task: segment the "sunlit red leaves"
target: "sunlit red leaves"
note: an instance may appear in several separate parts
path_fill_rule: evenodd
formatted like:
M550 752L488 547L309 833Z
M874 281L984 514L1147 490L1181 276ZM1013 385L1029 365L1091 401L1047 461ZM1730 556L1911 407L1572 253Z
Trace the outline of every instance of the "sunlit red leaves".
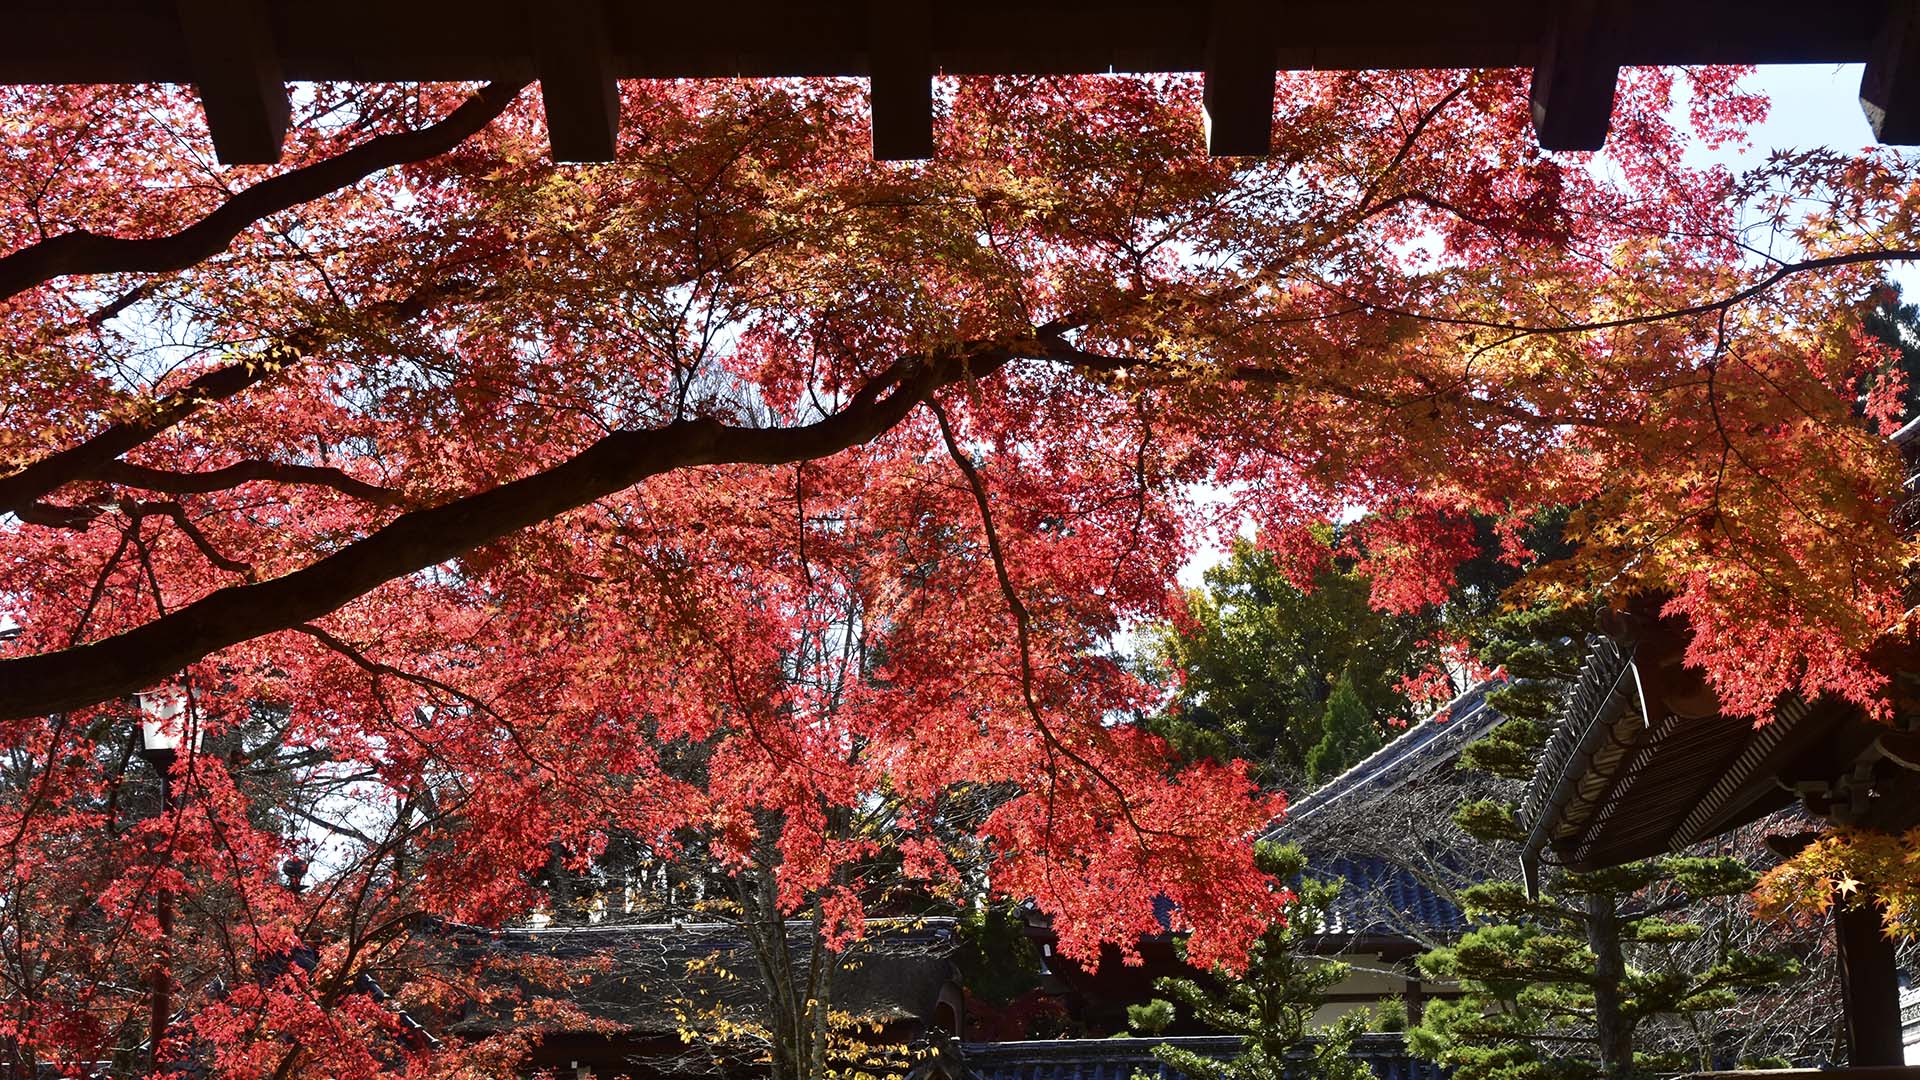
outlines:
M1530 132L1524 72L1302 73L1281 80L1272 162L1222 161L1201 152L1195 79L960 80L941 91L940 156L908 166L872 162L858 84L627 84L619 165L552 167L532 95L455 153L389 171L261 225L205 266L152 279L60 280L11 301L0 329L6 462L21 465L150 406L153 395L296 332L320 335L297 364L140 446L127 461L189 472L260 460L331 467L397 493L397 503L360 500L324 486L258 483L168 498L98 477L60 486L52 501L97 512L86 529L17 524L0 533L0 597L21 628L12 655L102 639L241 579L283 575L368 537L405 507L441 504L562 463L608 433L696 417L788 427L846 408L889 364L1015 353L935 391L988 494L1006 558L996 568L970 488L924 407L856 449L794 466L703 467L671 473L348 600L313 633L287 631L229 649L189 671L212 718L236 731L260 703L286 714L275 749L313 757L286 785L359 800L388 833L328 842L350 850L301 901L274 882L278 857L313 841L243 755L194 765L180 814L113 819L129 719L118 705L8 729L39 771L9 806L14 867L32 897L102 896L132 936L105 946L92 924L33 927L36 962L84 973L95 989L11 1015L71 1047L83 1017L138 1011L96 988L139 977L159 873L149 852L104 841L105 820L144 843L162 829L181 857L166 881L197 903L182 978L220 971L238 995L206 1013L236 1075L268 1060L302 1006L265 995L266 1028L238 1019L251 962L302 933L330 939L445 917L496 922L524 911L550 858L584 864L618 829L669 857L691 835L740 867L769 863L783 910L821 909L836 945L859 929L864 865L892 844L908 875L939 888L980 862L994 891L1041 901L1072 954L1158 930L1164 900L1200 962L1232 961L1275 909L1246 841L1279 808L1230 767L1168 774L1163 747L1122 722L1152 697L1108 652L1129 622L1180 614L1169 586L1198 541L1253 524L1296 576L1326 561L1325 526L1371 513L1351 540L1389 610L1440 600L1470 549L1465 514L1493 515L1508 542L1535 511L1578 504L1579 557L1532 577L1535 593L1613 602L1658 592L1696 628L1692 653L1731 708L1761 714L1788 688L1880 702L1865 650L1904 613L1898 591L1909 547L1884 522L1897 478L1891 452L1852 413L1855 379L1887 362L1853 318L1876 278L1865 265L1791 279L1745 304L1642 323L1636 317L1710 304L1754 282L1734 204L1751 197L1810 255L1914 243L1910 170L1891 156L1781 158L1745 184L1681 161L1693 133L1671 122L1678 78L1700 138L1728 138L1760 110L1728 72L1628 72L1604 168L1540 154ZM8 90L0 116L19 151L0 166L11 248L70 226L141 236L176 229L261 170L209 175L196 111L183 92ZM452 107L457 88L316 89L289 165ZM354 1003L331 1021L341 1055L313 1066L342 1076L415 1067L367 1053L390 1022ZM984 788L1011 794L962 837L935 836L947 799ZM693 746L711 754L704 783L675 772ZM360 954L329 954L319 978L351 978ZM1001 570L1031 622L1022 651ZM209 932L220 919L250 927L241 946ZM85 320L138 286L125 314ZM399 991L448 1006L424 981ZM336 788L326 768L367 772ZM1891 423L1883 388L1868 413Z

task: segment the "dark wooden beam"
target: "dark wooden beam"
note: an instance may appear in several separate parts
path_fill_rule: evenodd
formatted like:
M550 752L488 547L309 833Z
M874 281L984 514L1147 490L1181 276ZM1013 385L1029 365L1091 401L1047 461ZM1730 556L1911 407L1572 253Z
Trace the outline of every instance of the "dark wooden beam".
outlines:
M217 156L225 164L270 164L279 161L290 118L290 109L265 0L178 0L177 10L195 84L204 109Z
M1595 151L1603 146L1610 121L1620 63L1616 41L1615 0L1558 0L1547 39L1533 73L1531 103L1534 124L1541 147L1551 151Z
M1894 943L1886 936L1879 907L1863 898L1836 896L1834 906L1836 939L1851 1067L1903 1065L1903 1038Z
M1548 146L1596 145L1603 134L1610 72L1621 66L1685 64L1852 63L1867 61L1879 41L1899 43L1875 69L1865 96L1890 114L1882 132L1900 139L1897 96L1915 0L1669 0L1270 0L1268 5L1228 0L1216 17L1213 0L1003 0L940 5L924 42L916 28L930 0L749 0L686 4L599 1L602 34L568 41L556 26L584 7L578 0L22 0L6 5L9 33L0 34L0 84L202 82L227 154L239 155L250 108L257 142L269 145L283 94L265 89L278 81L490 81L537 76L537 34L553 34L544 71L557 114L579 107L585 128L604 132L614 111L606 78L595 69L610 51L612 75L625 79L876 77L882 153L893 140L888 117L905 116L900 141L926 149L921 107L931 75L1051 75L1210 71L1210 109L1225 152L1234 120L1258 114L1263 80L1233 77L1260 60L1240 52L1261 36L1234 31L1236 14L1260 15L1283 2L1284 20L1270 40L1274 64L1286 69L1336 70L1540 67L1534 97ZM1582 13L1612 12L1604 27L1583 30ZM1584 138L1565 136L1582 110L1589 115ZM890 45L869 49L871 23L877 24Z
M1207 149L1212 156L1265 156L1270 152L1276 71L1277 0L1214 0L1207 27L1203 95Z
M876 160L920 160L934 156L932 80L932 16L930 0L867 0L867 50L870 84L872 151Z
M1861 105L1876 136L1881 142L1902 145L1920 144L1920 0L1889 0L1863 73L1860 94Z
M554 160L564 162L607 162L615 158L619 127L619 90L601 0L531 0L526 8Z

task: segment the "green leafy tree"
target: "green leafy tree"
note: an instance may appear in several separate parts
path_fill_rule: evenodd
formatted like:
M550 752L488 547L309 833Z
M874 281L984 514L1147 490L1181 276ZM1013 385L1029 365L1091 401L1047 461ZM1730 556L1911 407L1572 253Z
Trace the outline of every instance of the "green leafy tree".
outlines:
M1266 786L1322 782L1356 762L1416 711L1402 688L1409 676L1444 669L1448 658L1442 643L1474 640L1500 623L1500 596L1532 561L1566 557L1564 511L1543 512L1516 535L1503 536L1488 517L1472 518L1471 556L1459 565L1445 602L1410 613L1392 614L1373 608L1373 582L1359 570L1356 556L1365 555L1361 525L1315 538L1329 549L1324 566L1303 588L1285 573L1271 554L1247 540L1236 541L1227 558L1206 572L1204 587L1188 594L1185 620L1162 626L1146 640L1145 656L1152 666L1181 674L1178 694L1168 712L1145 721L1185 758L1246 759ZM1362 708L1332 701L1344 681Z
M1689 918L1728 898L1744 896L1757 880L1754 872L1735 858L1669 856L1586 873L1552 873L1538 897L1514 881L1487 881L1464 890L1465 908L1482 925L1419 961L1423 974L1466 991L1459 999L1432 1002L1408 1037L1414 1052L1454 1069L1458 1080L1524 1080L1593 1077L1615 1080L1650 1071L1711 1066L1677 1040L1653 1038L1659 1028L1701 1030L1701 1019L1736 1005L1742 992L1775 987L1800 975L1793 959L1737 947L1722 937L1719 948L1701 949L1707 930ZM1576 671L1581 641L1579 612L1523 609L1488 621L1483 646L1518 679L1495 703L1510 719L1463 755L1462 765L1516 781L1531 777L1558 699L1558 687ZM1515 843L1522 835L1512 804L1482 799L1460 806L1455 821L1486 844Z
M1262 841L1255 854L1261 868L1280 880L1298 881L1280 919L1264 932L1251 950L1244 974L1215 970L1212 985L1188 978L1162 977L1155 988L1171 1000L1128 1011L1138 1030L1163 1030L1172 1019L1170 1004L1178 1004L1211 1029L1241 1038L1241 1052L1227 1060L1217 1060L1180 1047L1160 1045L1154 1051L1161 1061L1192 1080L1372 1080L1371 1068L1349 1054L1355 1038L1366 1030L1369 1013L1355 1010L1324 1031L1312 1032L1312 1019L1332 988L1347 976L1349 965L1308 954L1302 942L1324 924L1340 884L1306 877L1306 859L1297 846Z
M990 1041L1084 1036L1084 1025L1072 1017L1055 996L1045 993L1044 974L1034 945L1028 937L1026 921L1015 907L1002 903L979 902L962 915L954 958L964 989L966 1030L960 1033L970 1039Z
M967 991L983 1001L1002 1006L1041 986L1041 970L1031 942L1027 939L1025 922L1014 908L1003 904L981 903L968 910L961 916L957 947L953 959L963 974Z
M1147 655L1163 669L1181 672L1182 683L1172 710L1147 722L1185 758L1245 759L1253 765L1257 779L1271 786L1309 774L1309 757L1326 736L1330 702L1343 679L1361 708L1339 713L1342 723L1364 716L1372 732L1341 735L1347 741L1379 740L1381 722L1410 716L1410 704L1397 687L1403 676L1430 663L1435 620L1426 615L1391 615L1374 610L1369 603L1370 582L1362 575L1333 561L1304 590L1290 581L1271 555L1245 540L1237 542L1226 560L1206 572L1204 588L1189 593L1186 621L1161 627L1148 643ZM1326 758L1322 776L1339 770Z

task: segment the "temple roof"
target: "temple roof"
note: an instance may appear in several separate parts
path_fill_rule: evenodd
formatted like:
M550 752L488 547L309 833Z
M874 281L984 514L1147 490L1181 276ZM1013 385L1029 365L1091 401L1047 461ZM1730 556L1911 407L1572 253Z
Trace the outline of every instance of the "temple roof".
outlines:
M463 81L539 77L557 157L609 161L617 143L619 78L868 76L874 88L875 147L881 157L931 155L932 78L936 75L1207 71L1213 153L1267 153L1276 69L1327 70L1536 67L1551 74L1532 88L1532 106L1544 147L1597 150L1604 141L1619 65L1855 63L1874 58L1876 42L1897 40L1908 16L1879 0L1691 0L1684 4L1622 4L1599 24L1530 0L1378 0L1290 5L1282 27L1268 4L1197 4L1187 0L1002 0L989 4L870 4L852 0L739 0L726 4L527 5L521 0L261 0L236 6L125 0L36 0L8 5L9 33L0 37L0 83L193 82L204 105L215 147L226 163L277 161L288 125L287 80ZM1887 94L1882 80L1862 83L1877 135L1893 143L1912 140L1917 119L1904 96Z
M1909 715L1881 725L1847 702L1785 695L1766 718L1722 714L1712 689L1684 663L1690 631L1683 621L1644 613L1611 614L1607 633L1591 637L1580 673L1566 692L1560 715L1520 810L1520 822L1529 832L1522 857L1530 888L1537 886L1539 867L1546 856L1573 870L1593 870L1684 848L1801 800L1813 814L1835 822L1898 830L1920 823L1920 796L1910 778L1920 755ZM1920 526L1920 417L1889 436L1906 461L1905 499L1892 511L1894 528L1910 537ZM1904 654L1876 658L1882 670L1912 673L1917 658L1909 645Z
M1356 765L1343 772L1292 805L1285 818L1275 823L1265 837L1280 840L1288 833L1309 828L1315 817L1343 807L1378 799L1416 779L1452 766L1463 748L1491 730L1505 719L1485 702L1488 694L1504 685L1504 680L1487 680L1466 691L1428 719L1419 722Z
M1308 855L1310 875L1343 882L1323 934L1350 942L1362 939L1409 939L1410 928L1425 936L1450 937L1467 929L1467 919L1460 909L1413 869L1379 853L1363 850L1340 825L1347 811L1381 814L1397 796L1408 797L1410 784L1451 783L1452 770L1462 750L1505 719L1486 702L1487 695L1505 684L1493 679L1476 686L1293 805L1286 817L1270 828L1265 838L1300 842ZM1446 874L1453 863L1447 851L1426 852L1422 870ZM1470 884L1470 876L1461 871L1459 884Z
M1594 636L1577 680L1567 690L1561 713L1520 809L1520 822L1529 832L1522 857L1532 886L1543 858L1575 870L1592 870L1682 849L1807 798L1817 812L1841 819L1870 812L1906 813L1905 799L1884 798L1874 782L1882 738L1895 734L1845 702L1784 697L1765 720L1724 714L1698 675L1683 666L1685 628L1670 622L1640 619L1617 636Z
M1321 933L1348 938L1405 937L1407 927L1416 926L1428 934L1445 937L1464 932L1470 926L1464 912L1406 868L1378 856L1352 856L1335 853L1315 853L1309 856L1309 874L1324 879L1337 879L1342 883Z

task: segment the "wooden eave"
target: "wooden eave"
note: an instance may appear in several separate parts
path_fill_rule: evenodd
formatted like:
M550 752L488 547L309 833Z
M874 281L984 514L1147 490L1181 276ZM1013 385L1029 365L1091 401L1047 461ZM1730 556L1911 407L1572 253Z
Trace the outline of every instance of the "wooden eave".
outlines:
M1521 858L1528 886L1535 889L1543 856L1574 870L1593 870L1684 848L1803 799L1814 813L1837 821L1900 829L1920 822L1920 792L1910 780L1920 763L1920 734L1912 729L1920 708L1916 687L1920 650L1904 640L1883 642L1871 655L1876 667L1890 675L1896 724L1877 724L1851 703L1785 696L1764 722L1724 714L1702 678L1682 663L1689 630L1681 621L1619 613L1609 634L1592 637L1581 671L1566 693L1559 719L1520 808L1520 822L1528 831ZM1903 498L1893 512L1894 527L1908 537L1920 526L1920 418L1889 437L1908 465Z
M0 35L0 83L193 83L200 89L217 149L227 162L275 160L285 135L288 81L458 81L540 79L557 157L578 160L612 159L619 121L615 81L622 78L871 77L875 153L882 157L924 157L932 152L930 80L936 76L1203 72L1210 148L1221 155L1267 152L1277 70L1533 68L1531 104L1543 145L1550 149L1598 149L1606 135L1618 70L1623 66L1867 62L1861 95L1877 134L1888 142L1920 142L1920 38L1912 5L1872 0L1832 0L1816 5L1790 0L1585 0L1548 4L1525 0L1297 0L1282 6L1257 0L737 0L692 5L640 0L17 0L7 5L8 34Z
M1541 859L1578 871L1593 870L1679 850L1793 804L1806 782L1820 783L1873 762L1876 743L1893 732L1845 702L1786 698L1764 722L1720 713L1696 676L1683 670L1680 661L1684 630L1666 625L1624 646L1610 638L1595 638L1580 680L1572 690L1520 814L1529 835L1524 861L1533 882Z

